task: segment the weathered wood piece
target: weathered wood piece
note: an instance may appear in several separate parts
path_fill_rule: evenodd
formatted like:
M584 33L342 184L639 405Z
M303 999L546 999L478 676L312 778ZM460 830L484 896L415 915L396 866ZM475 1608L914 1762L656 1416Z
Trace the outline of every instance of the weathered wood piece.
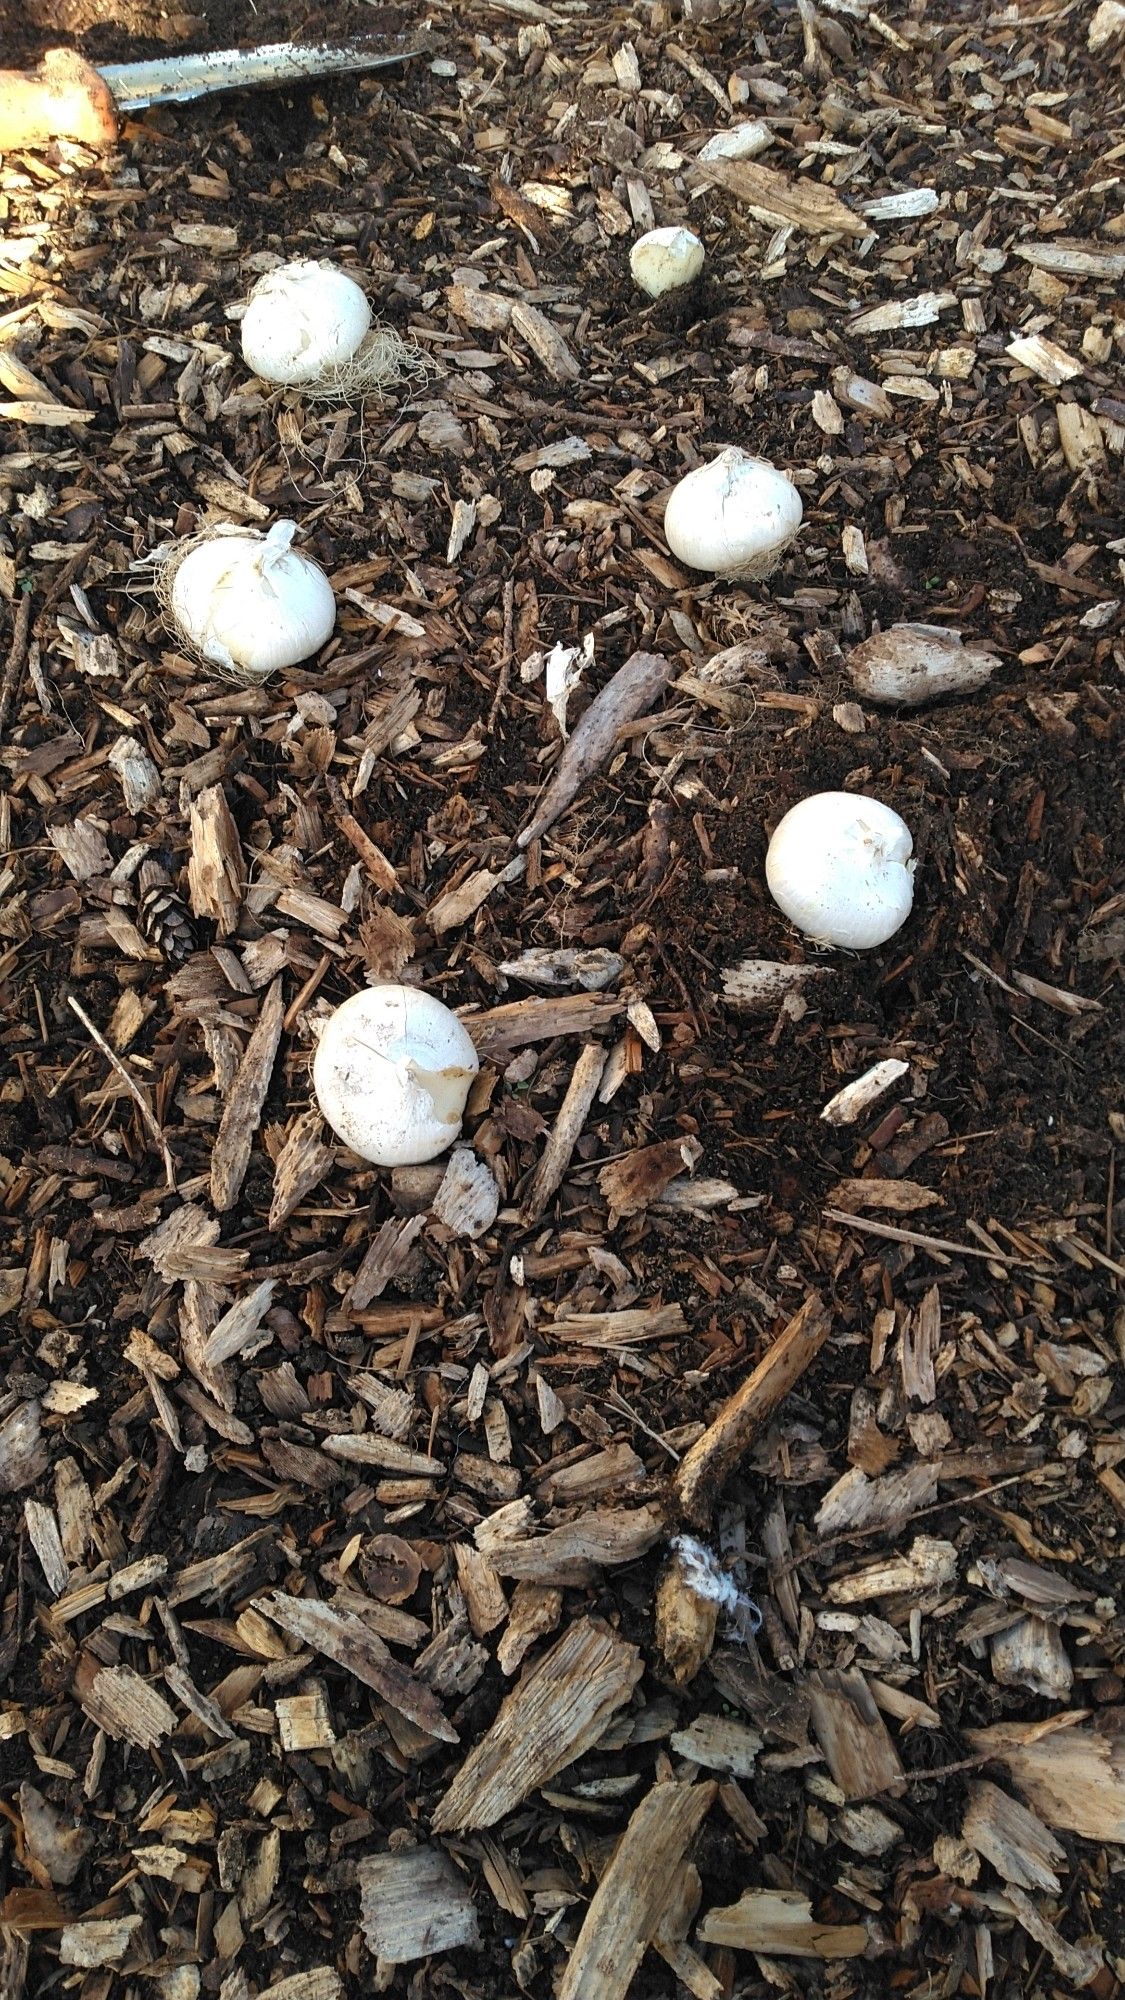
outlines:
M477 1913L470 1886L443 1849L425 1846L405 1852L367 1856L358 1864L361 1922L367 1948L385 1965L399 1965L455 1949L480 1949L481 1941Z
M225 1105L211 1160L211 1199L219 1214L232 1207L241 1189L272 1076L284 1021L283 983L279 976L271 985L263 1001L257 1021Z
M656 1784L636 1808L593 1897L558 1990L558 2000L585 2000L595 1992L601 2000L624 2000L647 1948L653 1941L664 1914L669 1887L718 1792L714 1781L691 1785L670 1781Z
M725 1481L748 1448L757 1429L788 1394L828 1339L832 1321L819 1296L811 1294L740 1388L726 1402L715 1419L687 1453L670 1484L673 1503L679 1512L697 1527L705 1526Z
M644 1668L640 1652L593 1619L580 1618L507 1695L493 1724L471 1751L437 1806L431 1823L435 1833L490 1827L597 1742L611 1716L627 1702Z

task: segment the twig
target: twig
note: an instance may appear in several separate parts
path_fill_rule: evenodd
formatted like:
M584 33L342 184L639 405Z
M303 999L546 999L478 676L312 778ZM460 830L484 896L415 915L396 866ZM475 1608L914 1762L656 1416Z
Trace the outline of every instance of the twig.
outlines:
M14 618L12 640L0 681L0 740L2 740L11 707L27 656L34 595L29 590L21 601Z
M143 1122L162 1154L169 1189L176 1190L174 1165L165 1137L152 1109L140 1088L80 1004L72 995L68 995L68 1004L123 1084L139 1109Z
M1041 1272L1045 1267L1006 1253L978 1248L951 1240L932 1236L894 1225L882 1223L827 1207L822 1212L824 1219L892 1241L931 1251L1004 1263L1017 1268Z
M503 593L503 624L502 655L496 688L489 714L487 728L490 735L494 732L501 709L509 688L513 655L514 619L514 582L510 580L505 583Z
M672 1481L672 1497L677 1510L699 1530L705 1527L724 1483L750 1445L759 1426L785 1398L819 1352L831 1333L831 1318L819 1296L811 1293L761 1360L685 1456Z

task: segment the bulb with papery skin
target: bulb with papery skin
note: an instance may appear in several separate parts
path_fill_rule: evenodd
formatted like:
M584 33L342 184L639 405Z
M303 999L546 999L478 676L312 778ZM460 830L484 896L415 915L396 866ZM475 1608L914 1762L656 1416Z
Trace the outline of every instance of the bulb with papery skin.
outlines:
M630 269L635 282L653 299L694 282L703 270L705 259L704 245L695 233L683 226L657 228L647 232L634 243L630 255Z
M371 327L372 312L365 292L353 279L335 266L301 259L266 272L254 288L241 323L242 356L253 373L268 382L297 388L318 383L353 361Z
M738 447L727 447L710 461L688 473L671 492L666 505L663 530L671 553L692 568L708 571L737 580L750 580L768 575L780 555L799 529L803 515L801 496L790 480L767 460L754 457Z
M341 1141L361 1157L381 1167L417 1165L436 1158L458 1138L468 1093L479 1066L475 1045L457 1016L437 998L417 988L389 982L361 990L338 1007L322 1030L313 1061L313 1087L322 1113Z
M915 867L910 830L898 814L878 800L848 792L824 792L806 797L785 814L773 834L766 857L766 879L771 896L787 918L808 936L821 942L858 950L874 949L894 935L910 915L913 900Z
M310 658L325 644L335 627L336 605L332 588L319 566L292 548L296 524L282 520L265 533L240 525L206 532L178 560L171 550L171 581L164 599L175 627L204 659L229 675L255 682Z

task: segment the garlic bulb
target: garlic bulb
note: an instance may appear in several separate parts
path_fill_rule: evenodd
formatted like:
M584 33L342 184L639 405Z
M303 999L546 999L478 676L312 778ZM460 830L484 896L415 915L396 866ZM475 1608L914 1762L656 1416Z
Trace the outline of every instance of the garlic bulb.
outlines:
M178 633L207 661L232 677L255 682L312 657L326 642L335 627L336 606L332 588L320 567L290 547L297 529L292 521L279 521L265 534L250 527L226 525L204 532L179 553L173 546L157 584L162 600Z
M705 252L703 244L695 233L683 226L652 229L640 237L633 246L630 255L630 270L635 281L652 299L691 283L698 278L704 266Z
M326 1022L313 1061L313 1086L322 1113L344 1144L363 1158L383 1167L414 1165L433 1159L457 1139L469 1090L479 1065L474 1044L457 1016L438 999L417 988L391 982L360 990L343 1003Z
M727 447L714 459L687 474L672 491L665 510L664 533L672 553L692 568L711 571L738 580L765 577L801 525L803 510L800 494L790 480L768 461L751 456L738 447Z
M872 702L914 707L949 693L969 693L985 685L1000 664L999 658L982 643L963 644L960 631L918 623L900 623L873 635L853 649L846 661L846 671L858 692Z
M825 792L806 797L785 814L772 836L766 859L766 880L773 899L790 921L813 939L853 949L869 949L885 943L904 923L912 908L914 868L911 832L897 813L876 799L845 792Z
M266 273L254 287L241 325L242 354L251 372L265 380L287 386L304 386L320 381L353 358L371 327L371 309L364 290L340 268L310 260L295 260Z

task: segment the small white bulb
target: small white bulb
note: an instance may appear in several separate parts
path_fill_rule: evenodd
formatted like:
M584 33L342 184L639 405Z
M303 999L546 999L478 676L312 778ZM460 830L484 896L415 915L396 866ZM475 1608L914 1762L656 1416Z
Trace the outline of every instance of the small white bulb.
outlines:
M388 982L356 992L337 1009L325 1024L313 1060L313 1085L322 1114L344 1144L361 1157L381 1167L417 1165L436 1158L458 1137L467 1096L479 1064L475 1046L458 1017L438 999L420 989Z
M633 246L630 255L630 271L637 285L654 299L667 292L694 282L702 271L705 259L704 245L694 232L682 226L655 228L640 237Z
M914 707L949 693L967 694L985 685L1001 663L997 655L981 643L964 644L959 631L917 623L899 623L873 635L854 648L846 660L846 671L858 692L872 702Z
M903 925L912 908L915 866L910 829L896 812L878 800L849 792L825 792L806 797L785 814L773 834L766 857L766 880L772 898L793 924L817 941L858 950L870 949L885 943Z
M242 321L241 336L243 356L249 369L262 379L285 386L298 387L322 382L352 361L370 329L372 317L369 301L359 284L336 266L298 259L267 272L254 287Z
M281 520L265 534L251 527L223 526L205 534L177 561L175 547L170 553L170 584L163 596L174 626L205 660L232 676L256 682L309 658L332 636L337 608L330 583L318 565L291 548L296 524Z
M731 446L681 479L667 499L663 531L672 553L693 569L709 570L736 580L766 576L798 530L803 516L801 496L790 480L768 461Z

